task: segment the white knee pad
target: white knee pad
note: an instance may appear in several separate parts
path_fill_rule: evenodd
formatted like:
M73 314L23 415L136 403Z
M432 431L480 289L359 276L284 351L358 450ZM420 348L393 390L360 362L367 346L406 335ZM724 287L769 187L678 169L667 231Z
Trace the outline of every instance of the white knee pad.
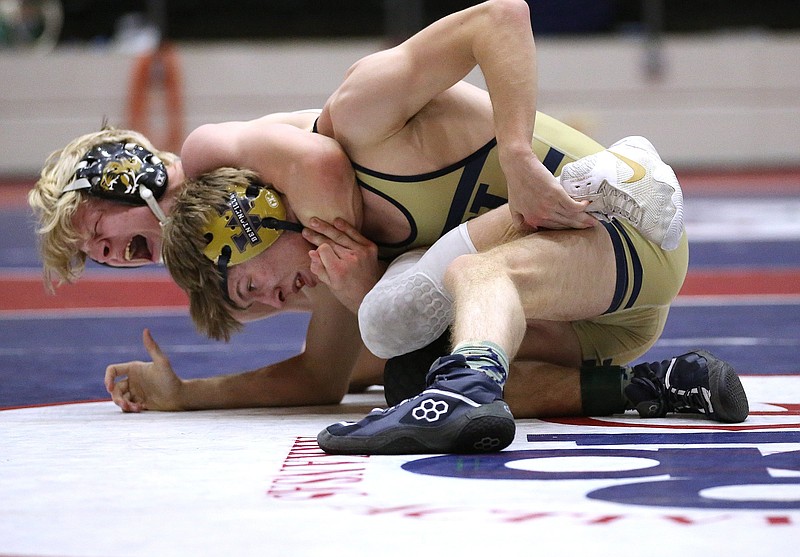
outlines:
M429 250L415 250L402 255L391 264L382 278L365 297L358 311L359 325L363 341L369 350L378 357L387 359L413 351L428 345L435 340L447 329L453 318L452 299L443 284L444 273L450 263L458 256L477 252L467 232L465 223L441 237Z

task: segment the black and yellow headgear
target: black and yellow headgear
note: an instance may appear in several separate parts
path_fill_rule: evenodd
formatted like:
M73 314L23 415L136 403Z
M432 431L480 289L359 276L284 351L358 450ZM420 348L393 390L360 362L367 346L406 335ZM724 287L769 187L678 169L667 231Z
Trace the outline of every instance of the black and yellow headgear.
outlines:
M62 193L83 190L96 197L134 205L147 205L162 224L166 217L157 202L163 195L167 187L168 177L166 167L158 156L142 146L132 142L115 142L98 145L89 150L78 164L72 181L64 187Z
M208 223L204 232L208 242L203 254L215 264L223 279L223 291L227 294L227 268L242 263L260 254L273 244L285 230L300 232L303 228L302 224L286 221L286 210L279 196L275 191L260 184L228 185L226 208Z

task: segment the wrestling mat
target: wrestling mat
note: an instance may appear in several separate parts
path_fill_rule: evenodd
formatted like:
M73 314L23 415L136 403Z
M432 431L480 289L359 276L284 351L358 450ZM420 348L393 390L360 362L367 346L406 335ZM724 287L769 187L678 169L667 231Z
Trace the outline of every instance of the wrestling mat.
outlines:
M681 178L687 192L687 229L692 239L690 271L663 335L646 359L655 361L702 346L731 362L741 374L752 412L744 424L724 425L685 416L643 421L634 414L601 419L519 420L516 441L502 453L486 456L341 457L323 455L314 441L317 433L332 422L359 418L384 401L380 389L346 398L342 406L205 412L124 414L108 400L101 381L107 363L147 358L140 341L143 327L150 327L181 376L189 378L250 369L294 355L302 346L307 317L294 313L250 325L228 345L199 338L186 315L185 303L163 269L123 271L92 267L77 285L45 297L24 195L30 184L0 191L0 557L323 556L410 556L549 555L754 556L793 554L800 537L800 174Z
M514 444L499 454L479 456L327 456L314 442L317 432L334 421L359 418L383 401L381 390L346 397L344 406L209 412L123 414L110 402L81 403L0 411L0 493L4 494L0 517L0 555L44 556L267 555L300 556L333 555L479 555L507 551L516 554L617 556L628 550L654 556L720 555L727 549L738 555L774 555L791 553L800 536L800 383L795 375L742 377L751 403L751 415L743 424L725 425L675 414L659 420L641 420L633 413L601 419L520 420Z

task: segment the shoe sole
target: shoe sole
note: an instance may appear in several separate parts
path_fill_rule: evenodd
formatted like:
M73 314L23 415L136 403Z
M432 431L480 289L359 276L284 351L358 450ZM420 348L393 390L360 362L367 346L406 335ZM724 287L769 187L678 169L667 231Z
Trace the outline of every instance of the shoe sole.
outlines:
M384 433L367 437L361 436L333 436L325 428L316 438L321 449L330 454L359 454L382 455L415 454L468 454L498 452L510 445L514 438L516 431L515 422L503 401L496 401L473 409L439 428L415 428L410 426L406 428L390 430Z
M709 371L709 386L712 394L713 416L708 416L720 422L737 423L744 421L749 414L749 404L746 394L739 378L732 366L705 350L694 350L695 353L706 359Z
M674 180L674 187L671 183L656 179L654 171L654 181L660 184L663 184L672 189L671 203L675 210L675 212L668 226L663 240L660 245L663 250L670 251L676 249L680 242L684 228L684 219L683 196L677 179L671 167L667 166Z

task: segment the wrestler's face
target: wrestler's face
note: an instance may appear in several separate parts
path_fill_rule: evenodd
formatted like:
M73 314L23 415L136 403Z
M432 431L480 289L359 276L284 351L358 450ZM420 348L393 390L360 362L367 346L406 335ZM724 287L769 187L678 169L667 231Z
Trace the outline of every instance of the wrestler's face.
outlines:
M162 230L157 218L146 205L136 206L96 197L84 196L73 219L73 225L83 239L79 249L94 261L116 267L132 267L161 262ZM167 167L169 186L158 203L162 210L168 215L185 179L180 161Z
M160 262L161 256L161 228L159 222L147 206L132 206L113 201L87 198L79 207L73 219L73 225L84 239L79 248L92 260L115 267L131 267Z
M256 306L267 306L280 310L301 309L305 303L305 289L317 287L318 279L310 270L311 261L308 252L316 247L305 240L301 234L287 230L270 247L260 254L228 269L228 296L238 307L247 309Z

